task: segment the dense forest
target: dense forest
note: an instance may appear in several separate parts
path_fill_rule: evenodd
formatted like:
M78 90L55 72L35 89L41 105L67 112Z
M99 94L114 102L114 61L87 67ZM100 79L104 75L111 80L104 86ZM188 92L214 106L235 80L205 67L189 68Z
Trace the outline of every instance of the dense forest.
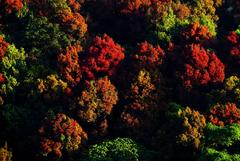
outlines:
M240 161L240 0L0 0L0 161Z

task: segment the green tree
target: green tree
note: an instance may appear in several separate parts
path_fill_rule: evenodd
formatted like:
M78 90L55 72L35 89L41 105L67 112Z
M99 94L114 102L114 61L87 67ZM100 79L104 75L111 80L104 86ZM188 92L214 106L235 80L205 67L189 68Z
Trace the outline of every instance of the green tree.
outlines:
M203 141L202 153L200 154L199 161L207 161L205 160L212 161L239 161L240 159L240 152L237 147L239 143L240 139L240 125L238 124L231 124L223 127L219 126L216 126L210 123L208 123L204 131L205 138L204 136Z
M144 158L144 154L148 153L147 152L147 150L133 141L132 139L128 138L117 138L113 140L104 141L101 143L90 146L89 150L88 148L87 156L85 160L86 161L146 161Z

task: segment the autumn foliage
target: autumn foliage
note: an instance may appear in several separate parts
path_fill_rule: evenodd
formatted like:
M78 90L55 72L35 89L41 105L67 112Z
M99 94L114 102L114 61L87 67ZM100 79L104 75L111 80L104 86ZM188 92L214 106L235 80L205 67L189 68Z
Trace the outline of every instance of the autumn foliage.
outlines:
M239 161L240 155L239 146L240 138L240 44L240 0L0 0L0 161L135 161Z
M4 0L0 2L0 6L3 6L5 11L9 14L15 11L19 11L23 6L23 0Z
M133 56L133 59L138 61L140 63L138 64L141 68L142 67L152 68L157 67L163 63L163 59L165 58L165 53L162 48L158 45L154 46L146 41L145 42L139 43L137 49L137 50Z
M6 142L4 146L0 148L0 160L3 161L12 161L12 153L9 149L7 144Z
M2 36L0 36L0 58L2 59L4 57L4 53L7 51L7 46L8 48L9 43L6 42Z
M212 37L211 32L210 34L209 30L207 26L201 26L199 22L194 22L196 23L193 23L186 27L186 29L184 29L181 33L181 38L187 42L202 43L207 41L211 39Z
M180 62L181 64L182 71L178 71L177 76L178 77L182 80L183 86L188 89L191 89L192 87L199 86L203 86L209 84L215 84L223 82L223 81L225 77L224 69L224 65L221 61L216 55L213 51L209 51L207 50L199 44L190 44L185 47L181 54L182 62Z
M57 59L58 61L58 66L61 73L64 79L68 82L70 86L76 86L81 80L82 75L81 70L81 68L79 62L79 52L81 52L82 48L78 45L73 45L75 46L70 46L68 47L59 54Z
M45 79L38 79L37 82L37 87L38 93L40 93L43 97L45 100L52 101L56 101L60 100L63 96L65 92L67 89L67 83L58 78L58 76L53 74L46 77L48 78Z
M78 150L87 138L87 135L76 121L70 118L64 114L58 114L54 115L51 115L45 118L43 122L41 127L39 128L38 132L40 136L40 152L43 156L47 156L51 154L53 154L54 157L58 158L62 156L62 152L64 151L69 152L76 150Z
M104 75L111 76L116 73L117 68L121 62L125 57L124 52L124 48L123 48L118 44L114 42L112 38L105 34L104 33L103 37L96 36L93 41L90 47L89 48L88 53L86 53L86 57L83 61L83 66L82 68L85 72L87 77L91 79L96 78L99 76Z
M228 68L229 72L236 73L238 73L238 71L233 69L240 67L240 37L236 32L232 31L232 33L231 31L227 37L227 41L226 46L227 44L227 49L228 50L222 51L226 53L222 53L223 57L226 62L226 64Z
M2 57L3 59L5 53L7 50L9 43L6 42L2 36L0 36L0 60L2 60ZM3 83L5 82L5 79L3 74L1 72L0 75L0 82Z
M146 139L147 136L145 135L144 131L148 131L150 133L155 130L154 122L156 122L158 118L153 117L153 115L158 115L159 110L162 108L161 105L161 98L159 92L157 92L157 88L155 84L154 85L150 74L148 71L144 70L140 70L139 72L132 81L131 85L127 91L126 90L125 99L125 105L120 117L120 130L129 135L132 135L139 138Z
M107 77L105 77L99 79L95 81L93 80L89 82L87 82L86 88L82 91L81 96L77 98L77 105L78 116L83 120L87 122L91 122L95 123L100 119L98 118L104 119L109 115L111 114L113 106L117 103L118 99L118 94L115 87L110 81Z
M234 123L240 123L240 110L235 103L228 103L224 105L220 104L217 104L210 109L210 114L209 118L212 123L216 125L222 126Z
M177 136L178 140L177 142L184 145L185 146L190 145L196 148L198 148L200 147L201 139L203 136L203 130L206 125L206 120L204 116L197 111L190 109L192 108L187 107L183 110L180 110L178 113L178 117L181 118L182 118L182 132Z

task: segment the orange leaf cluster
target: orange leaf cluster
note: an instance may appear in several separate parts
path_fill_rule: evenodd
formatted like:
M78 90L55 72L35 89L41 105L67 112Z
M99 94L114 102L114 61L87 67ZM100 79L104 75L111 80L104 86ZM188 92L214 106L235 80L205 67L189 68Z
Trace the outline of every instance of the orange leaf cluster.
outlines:
M76 86L80 81L82 76L80 67L79 62L79 55L78 55L82 50L81 46L79 45L72 45L74 46L70 46L63 50L62 53L59 54L57 59L58 63L58 68L59 68L62 75L67 82L70 86Z
M0 161L12 161L12 153L9 149L7 144L6 142L4 146L0 148Z
M195 22L190 25L183 31L181 33L182 38L188 42L200 43L204 41L210 40L211 37L212 39L212 36L210 32L209 31L207 26L201 26L199 22Z
M117 103L118 99L118 94L115 87L106 76L105 78L101 78L96 81L91 81L87 83L86 88L86 89L82 91L81 96L82 97L77 98L78 102L77 104L78 116L83 120L86 122L90 122L95 123L100 118L106 119L106 115L107 116L111 114L113 106Z
M80 10L81 6L81 4L83 4L85 0L67 0L67 3L69 7L70 7L73 12L78 12Z
M78 37L83 38L86 33L88 29L86 28L88 27L83 16L78 13L74 13L68 10L64 10L64 11L60 16L59 14L59 19L61 22L61 24L67 28L69 32Z
M15 11L19 11L23 6L23 1L21 0L2 0L0 3L0 7L2 4L5 8L5 11L9 14L10 14Z
M190 16L191 15L191 11L189 7L185 4L179 3L173 3L172 6L173 9L175 14L176 14L176 16L182 20Z
M42 125L39 129L38 132L40 136L41 141L40 142L41 153L45 156L49 155L50 153L54 155L57 159L58 158L62 156L62 151L70 152L71 151L79 149L79 148L87 138L87 135L76 121L70 118L64 114L59 114L52 116L46 117Z

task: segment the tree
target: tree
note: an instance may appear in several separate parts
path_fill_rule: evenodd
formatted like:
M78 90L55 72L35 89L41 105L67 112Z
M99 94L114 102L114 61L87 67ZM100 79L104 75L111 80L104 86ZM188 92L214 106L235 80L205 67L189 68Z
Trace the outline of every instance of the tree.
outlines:
M6 52L9 45L10 44L5 41L3 36L0 36L0 58L1 60L4 56L5 52Z
M129 161L141 161L145 160L144 155L145 153L146 155L147 151L146 149L139 145L131 139L129 138L115 138L117 139L106 141L104 141L98 144L92 145L88 150L87 154L86 161L124 161L122 160Z
M81 5L84 1L78 2L80 1L72 0L58 0L46 1L42 0L38 1L34 0L30 2L30 5L36 13L37 16L44 16L48 18L51 22L56 23L60 25L62 30L68 34L68 37L73 41L82 41L81 39L84 37L87 31L87 25L84 18L83 17L79 12L81 7Z
M148 140L151 135L155 132L158 126L156 123L160 116L159 112L163 106L162 99L160 94L162 91L158 93L157 87L153 84L150 73L145 70L140 70L138 74L133 78L129 88L124 92L123 111L121 112L119 126L116 127L121 130L125 134L136 137L137 139L141 139ZM147 137L145 131L148 131Z
M11 161L12 159L12 153L9 149L7 144L6 142L4 146L0 148L0 160L3 161Z
M238 161L240 155L238 151L231 151L232 148L236 148L236 146L239 142L240 138L240 126L237 124L231 124L223 127L214 125L210 123L208 123L204 131L204 136L205 136L203 140L204 144L202 151L198 160L201 161L207 160L212 161L230 161L234 160Z
M57 58L58 66L59 69L62 76L67 82L69 85L73 87L80 83L82 76L81 68L79 62L79 54L82 50L82 48L81 46L76 44L76 45L69 46L65 49L61 51Z
M165 57L165 53L163 49L158 45L154 46L146 41L145 42L139 43L137 49L132 56L135 61L140 62L135 64L137 64L136 67L138 66L138 68L145 68L149 69L153 68L157 68L162 64Z
M204 86L210 84L216 84L221 83L224 81L225 75L225 69L224 65L216 55L213 51L209 51L207 50L199 44L189 44L184 47L184 49L179 56L180 56L177 61L179 61L179 66L177 70L177 77L181 79L182 84L184 88L188 89L188 90L194 87Z
M69 152L78 150L87 139L87 135L81 127L76 121L61 113L56 114L49 113L49 114L43 121L42 125L39 129L38 132L40 139L40 154L45 157L51 156L52 154L53 158L61 158L64 152Z
M26 48L25 46L25 48L29 50L34 54L33 57L41 57L45 54L49 56L50 54L53 55L57 53L60 49L65 47L70 44L70 42L66 34L62 31L61 30L59 25L55 23L51 23L46 17L38 17L30 16L29 19L28 23L27 23L24 35Z
M180 38L186 42L183 43L199 43L201 44L206 43L211 39L213 38L212 34L209 31L208 27L204 25L200 25L200 23L198 22L194 22L187 26L182 30L180 34Z
M210 111L210 115L209 118L213 125L223 126L234 123L240 123L240 109L235 105L237 104L231 103L226 103L225 105L219 104L214 105L216 106L211 107Z
M204 135L203 134L203 129L206 125L206 121L205 117L198 112L199 111L191 110L188 106L186 109L182 111L180 110L178 113L179 118L181 118L183 119L182 126L183 131L182 133L178 135L178 140L177 142L186 146L191 145L196 148L199 148L201 139Z
M0 61L0 67L1 75L0 73L1 78L0 89L1 100L1 104L3 104L4 100L2 97L5 97L14 94L17 87L22 83L24 75L23 73L27 72L26 71L26 59L25 52L23 48L19 49L16 48L14 44L10 44L6 43L3 42L1 50L3 56Z
M115 74L118 66L125 57L124 52L124 48L123 48L118 44L114 42L112 38L105 34L102 37L96 36L93 41L90 47L89 48L88 52L83 60L82 65L82 69L85 74L86 74L87 78L92 79L98 78L100 76L111 76Z
M47 101L61 101L61 97L62 99L64 95L66 90L67 90L68 84L60 79L59 79L57 75L52 74L52 75L47 76L47 78L43 79L37 79L37 89L39 94Z
M232 33L231 31L227 37L226 44L225 42L226 48L227 50L222 51L225 52L221 54L222 56L222 58L226 65L228 74L234 75L235 74L239 74L239 71L237 70L236 69L240 67L240 34L239 36L236 32L232 31Z
M172 132L176 137L176 143L181 145L184 147L188 147L196 149L199 149L201 144L201 140L204 136L203 131L206 125L206 120L204 116L200 112L195 110L188 107L184 108L174 103L170 103L168 109L166 113L167 118L171 120L169 122L172 128L174 126L177 128Z
M24 0L3 0L0 2L0 6L4 8L4 9L7 14L12 14L10 13L18 11L24 6L23 1Z
M81 93L81 96L77 98L77 101L76 108L78 112L78 116L84 121L90 123L95 123L101 119L105 120L107 116L111 114L113 106L117 103L118 99L118 95L117 91L115 87L110 81L107 77L103 77L95 81L96 80L88 81L84 89Z
M209 102L209 105L212 106L218 103L223 104L224 104L227 102L235 103L238 107L240 104L240 80L238 76L231 76L227 78L226 78L224 82L223 86L217 89L214 89L207 94Z

